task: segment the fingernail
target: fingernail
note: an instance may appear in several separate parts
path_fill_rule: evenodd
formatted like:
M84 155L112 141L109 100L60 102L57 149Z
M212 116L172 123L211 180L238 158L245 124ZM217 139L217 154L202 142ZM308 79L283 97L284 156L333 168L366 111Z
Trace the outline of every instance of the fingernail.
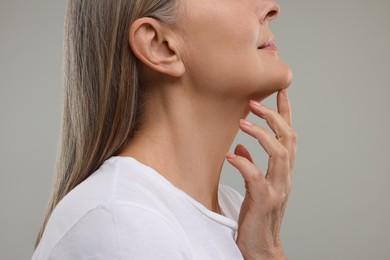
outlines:
M232 159L236 157L236 155L231 153L227 153L226 156L228 159Z
M256 107L261 108L262 106L259 102L252 100L250 100L250 104Z
M240 119L240 124L247 126L251 126L254 124L244 119Z
M258 102L251 100L250 103L252 106L252 107L256 108L259 112L264 113L265 113L264 107Z

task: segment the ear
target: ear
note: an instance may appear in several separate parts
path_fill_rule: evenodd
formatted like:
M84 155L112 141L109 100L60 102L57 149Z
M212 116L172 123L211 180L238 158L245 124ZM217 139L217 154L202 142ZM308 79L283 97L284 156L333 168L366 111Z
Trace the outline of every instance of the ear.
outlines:
M129 42L131 49L137 58L144 64L150 68L161 73L174 77L181 77L185 71L185 67L180 56L178 49L178 40L171 30L153 18L146 17L142 17L133 22L130 28L129 35Z

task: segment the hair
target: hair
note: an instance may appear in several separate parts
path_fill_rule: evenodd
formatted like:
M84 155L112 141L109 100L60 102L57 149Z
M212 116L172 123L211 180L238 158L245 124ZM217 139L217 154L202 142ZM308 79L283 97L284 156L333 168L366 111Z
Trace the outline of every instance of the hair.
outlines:
M55 168L56 175L44 219L36 240L35 249L39 244L49 218L56 206L62 198L99 168L105 160L119 152L123 148L133 135L139 123L142 103L142 89L137 60L130 48L128 34L131 24L137 19L143 17L152 17L165 24L173 25L177 17L177 2L173 0L69 0L65 19L63 55L63 91L62 118L60 135Z

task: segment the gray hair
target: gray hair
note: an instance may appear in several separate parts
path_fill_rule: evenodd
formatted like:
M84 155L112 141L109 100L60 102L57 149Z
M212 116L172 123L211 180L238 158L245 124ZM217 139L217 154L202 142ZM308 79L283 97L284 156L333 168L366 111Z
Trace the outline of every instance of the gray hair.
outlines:
M128 40L128 35L131 24L137 19L143 17L152 17L163 23L173 25L176 19L177 4L175 0L69 0L66 15L64 33L63 84L63 108L61 130L55 169L56 175L45 217L35 243L35 249L40 241L51 213L62 198L101 166L104 161L121 150L133 135L140 120L142 90L137 65L137 60L130 48Z

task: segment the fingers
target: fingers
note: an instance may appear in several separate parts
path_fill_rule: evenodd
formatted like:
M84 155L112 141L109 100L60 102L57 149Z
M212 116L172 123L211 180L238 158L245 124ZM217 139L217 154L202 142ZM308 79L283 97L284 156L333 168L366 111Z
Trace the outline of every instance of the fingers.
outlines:
M290 181L286 177L289 173L289 153L287 149L271 134L267 130L262 127L252 123L246 120L240 120L240 126L241 130L257 139L260 144L264 149L269 156L270 156L267 174L266 178L271 180L277 190L284 191L287 185L288 185L287 181Z
M290 155L290 167L293 168L295 159L296 149L297 135L292 129L292 112L286 89L282 89L284 90L279 91L277 95L277 102L278 112L281 116L287 123L291 130L286 133L286 138L285 138L287 141L286 146L289 151Z
M273 187L278 191L284 194L290 190L296 150L296 134L291 127L292 120L291 109L285 90L280 90L277 95L277 104L278 110L277 112L272 109L262 105L255 101L250 101L250 108L251 112L263 119L265 119L268 125L276 135L272 134L264 128L260 126L243 119L240 120L240 129L246 133L257 139L259 143L269 156L269 162L266 176L255 166L249 153L244 146L238 145L235 150L235 154L228 154L227 158L230 163L240 171L249 187L256 193L256 187L262 183L266 183L271 182Z
M265 119L267 123L270 127L275 133L277 137L277 138L281 138L287 135L288 135L288 131L290 130L290 127L281 115L277 113L271 109L255 101L251 100L250 103L250 108L251 112L263 119Z
M292 168L295 159L297 134L291 129L291 111L289 103L287 99L287 94L285 97L282 91L278 91L278 109L279 113L255 101L250 101L250 110L255 114L261 118L266 120L267 123L270 127L276 134L276 139L285 147L286 147L290 157L290 165Z
M284 89L277 93L277 102L278 112L281 116L287 123L291 128L292 125L292 116L291 107L288 98L287 91Z
M265 184L266 186L263 173L252 163L246 158L238 155L227 153L226 157L229 163L236 168L237 168L245 180L247 192L249 191L254 201L261 198L261 193Z
M246 148L244 146L240 144L238 144L235 149L234 152L235 155L238 155L247 159L252 163L253 163L253 160L250 154Z
M291 177L289 174L289 157L287 149L271 134L266 131L263 127L256 125L246 120L241 120L240 126L241 130L257 139L266 152L270 156L269 160L267 173L266 178L270 180L277 191L285 192L288 187Z
M257 139L260 144L264 149L269 156L272 157L278 157L279 155L284 153L285 148L276 138L276 137L271 134L264 128L260 126L248 121L244 119L240 119L240 129L246 133Z

